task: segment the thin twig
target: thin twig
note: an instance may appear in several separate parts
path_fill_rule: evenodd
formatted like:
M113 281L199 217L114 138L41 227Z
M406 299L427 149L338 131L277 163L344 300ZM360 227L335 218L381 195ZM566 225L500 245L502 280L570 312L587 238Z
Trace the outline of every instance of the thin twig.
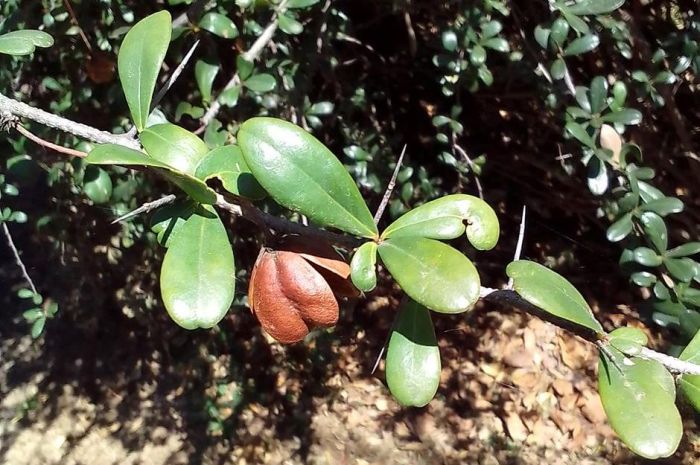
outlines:
M18 250L15 245L6 222L2 222L2 228L8 244L14 255L16 263L20 269L23 276L29 285L34 294L38 294L38 292L19 254Z
M526 219L526 207L527 206L523 205L520 225L519 229L519 233L513 260L514 262L519 260L522 252L522 248L524 240ZM506 288L509 289L513 289L513 280L511 277L508 281Z
M456 135L453 131L452 135L452 139L453 155L455 150L465 161L473 174L479 197L483 200L484 199L483 190L480 180L475 170L475 165L465 150L457 143L456 139Z
M397 177L402 164L405 153L407 146L405 143L397 162L391 178L387 186L386 190L379 206L376 211L374 216L374 220L375 224L378 224L384 212L392 194L395 187Z
M139 207L117 218L110 223L115 224L126 220L141 214L147 213L155 209L160 207L171 203L175 201L177 195L169 194L157 200L145 203Z
M0 93L0 114L8 113L18 117L26 118L39 123L77 136L98 143L109 143L116 144L135 149L140 151L140 144L134 139L128 136L109 133L84 124L72 121L7 97Z
M289 0L283 0L275 9L272 20L270 22L249 49L240 56L247 61L253 62L257 59L264 49L271 41L278 26L278 21L279 15L283 13ZM201 126L194 132L198 134L202 133L206 127L216 116L220 110L222 105L220 99L222 94L226 91L240 84L240 78L237 70L234 75L224 87L217 97L216 97L207 111L201 119Z
M201 40L197 39L194 43L184 57L178 66L174 71L168 80L158 92L154 98L151 105L151 111L156 108L159 103L175 82L178 78L188 63L199 44Z
M34 134L19 124L14 127L18 132L27 138L38 144L42 146L67 155L82 158L86 157L88 154L85 152L61 146L45 140Z

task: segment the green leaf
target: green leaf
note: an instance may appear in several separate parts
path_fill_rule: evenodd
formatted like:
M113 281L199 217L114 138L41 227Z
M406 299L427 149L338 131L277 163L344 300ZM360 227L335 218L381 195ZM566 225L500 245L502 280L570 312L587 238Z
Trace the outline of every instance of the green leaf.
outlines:
M288 34L295 35L300 34L303 30L303 25L294 18L289 14L283 13L278 16L278 25L282 31Z
M696 411L700 412L700 375L690 375L684 374L680 376L679 386L681 391L695 409ZM684 361L697 364L700 364L700 332L697 332L693 338L680 355L679 358Z
M30 289L26 288L22 288L17 292L17 296L20 298L25 299L31 298L35 295L33 291Z
M232 87L223 91L219 96L219 100L221 104L230 107L234 107L237 103L240 95L241 89L241 85L236 85Z
M666 258L662 260L664 265L673 277L683 282L690 282L695 275L695 262L688 258Z
M574 4L567 7L571 13L578 15L597 15L611 12L623 5L625 0L581 0Z
M153 215L150 221L150 228L156 235L158 243L162 246L168 248L173 238L177 235L187 219L193 214L196 206L195 202L190 199L173 203L158 209Z
M587 183L590 191L595 195L603 195L608 190L609 184L609 177L606 164L597 157L591 157L588 162L587 167Z
M493 209L485 202L479 198L463 194L455 194L442 197L427 203L410 211L395 221L384 230L381 237L388 238L415 236L444 240L454 239L465 233L473 246L479 250L490 250L495 246L499 238L500 231L498 219Z
M654 267L659 266L662 262L662 258L653 249L646 247L637 247L633 252L633 257L636 262L641 264L645 266Z
M675 403L675 385L673 377L661 364L655 361L638 359L630 360L616 350L611 350L614 363L604 352L600 355L598 384L602 404L612 427L626 445L635 453L649 459L655 459L672 455L678 447L682 434L682 421Z
M586 22L579 17L569 12L568 8L560 8L560 11L564 17L574 30L581 34L588 34L590 31L590 29Z
M416 237L399 237L385 240L378 245L378 252L383 262L390 273L409 297L432 310L443 313L459 313L471 309L478 299L480 291L480 282L478 272L470 260L455 249L441 242L431 239Z
M48 47L52 46L54 42L52 36L43 31L35 30L19 30L0 35L0 53L12 55L25 55L33 53L36 47Z
M291 0L287 3L287 7L291 9L300 8L304 8L315 5L315 4L319 2L321 0Z
M199 27L212 33L213 34L226 39L232 39L238 37L239 32L234 22L226 16L222 14L214 12L210 12L203 16L199 23Z
M204 102L209 102L211 99L213 82L220 69L220 65L218 64L209 63L203 60L198 60L195 65L195 76L200 93Z
M676 258L680 257L691 256L700 253L700 242L689 242L687 243L669 250L666 255L667 257Z
M567 37L570 30L570 25L565 19L560 17L555 20L552 24L551 28L550 39L558 46L562 46Z
M249 89L254 92L259 93L263 93L271 91L276 87L276 83L275 79L272 75L264 73L260 73L262 74L257 74L250 77L244 81L244 85Z
M44 315L43 311L39 308L33 308L28 310L27 310L22 314L24 319L29 323L32 323L39 319L44 317Z
M662 253L666 251L668 244L668 235L666 226L662 218L654 212L644 212L640 219L647 237L651 242L659 253Z
M651 273L644 271L640 271L642 272L637 272L633 273L630 277L633 282L637 285L641 287L649 287L655 284L657 280L656 276Z
M595 141L593 139L588 133L584 127L576 122L571 121L566 124L565 128L572 136L585 145L590 148L595 149L596 147Z
M434 396L439 386L441 366L440 354L430 313L425 307L413 301L408 301L398 312L388 344L385 369L387 385L392 394L401 405L420 407L427 405Z
M534 35L535 39L542 49L546 49L551 32L550 29L544 28L538 24L534 30Z
M508 42L504 39L499 37L500 38L491 38L484 41L482 43L483 46L503 53L506 53L510 51L510 47Z
M180 326L187 329L210 328L217 324L225 315L233 301L235 286L234 256L223 224L212 207L200 210L188 218L172 241L165 255L161 269L160 284L163 301L170 316Z
M112 182L110 176L105 170L93 165L90 165L86 167L83 179L83 191L88 198L96 204L103 204L109 202L112 194Z
M632 213L626 213L611 225L608 229L606 233L607 239L611 242L618 242L620 241L629 235L633 228Z
M626 125L636 125L640 123L642 119L642 113L635 109L624 108L623 109L603 115L602 120L606 122L614 123L618 123Z
M249 199L258 200L263 198L267 195L264 190L257 181L250 170L244 159L240 149L234 145L227 145L215 149L209 152L201 161L197 167L195 174L197 178L205 181L212 178L218 178L221 182L224 188L229 192Z
M684 337L691 338L700 331L700 313L694 310L689 309L685 309L679 316L679 325L682 333Z
M601 325L595 318L590 308L584 298L572 284L562 276L550 269L537 263L524 260L520 260L510 263L507 267L506 272L509 278L513 279L514 288L517 293L528 302L556 316L583 326L599 333L605 332Z
M582 54L593 50L599 46L600 40L598 36L593 34L588 34L573 40L564 50L564 56L570 56Z
M252 73L253 69L253 62L248 60L242 55L238 55L236 59L236 69L240 79L243 81L247 79Z
M278 119L257 117L243 123L238 133L238 142L244 158L254 176L267 192L279 203L289 209L301 212L319 224L336 228L355 235L371 238L377 238L377 229L369 210L349 173L336 157L318 140L298 126Z
M608 87L606 79L601 76L597 76L591 81L590 95L591 113L600 113L605 108L608 91Z
M208 187L205 183L198 179L175 170L170 166L151 157L142 152L127 148L123 146L114 144L103 144L95 147L84 160L88 163L98 165L144 166L153 167L156 172L176 185L197 201L202 203L211 204L216 201L216 193Z
M370 292L376 287L377 281L376 269L377 249L377 244L374 242L366 242L359 247L354 254L350 263L351 271L351 279L354 285L362 292Z
M145 128L158 75L170 42L171 32L171 15L164 10L146 17L131 28L124 39L118 54L118 70L123 90L136 128L141 131Z
M673 197L664 197L649 201L642 205L641 209L645 211L652 211L661 216L666 216L673 213L678 213L683 211L684 205L680 199Z
M641 352L641 348L648 344L648 339L645 333L641 329L630 327L622 327L616 329L609 334L608 335L608 340L612 346L624 354L630 356L639 354Z
M33 339L37 339L42 333L44 329L46 321L46 317L43 317L38 319L32 324L31 329L31 336Z
M183 128L169 123L165 123L148 127L140 134L139 138L146 152L153 158L166 164L175 170L189 175L193 175L198 164L209 151L208 147L199 137Z

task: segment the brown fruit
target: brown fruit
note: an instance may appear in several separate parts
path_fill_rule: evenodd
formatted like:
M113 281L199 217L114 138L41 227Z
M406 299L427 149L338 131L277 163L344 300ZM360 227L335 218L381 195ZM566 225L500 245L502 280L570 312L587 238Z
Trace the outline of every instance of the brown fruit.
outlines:
M284 343L292 343L300 341L306 336L311 328L332 326L338 321L339 307L331 288L321 274L297 253L285 251L273 251L265 249L260 254L252 271L249 289L249 305L265 330L278 341Z

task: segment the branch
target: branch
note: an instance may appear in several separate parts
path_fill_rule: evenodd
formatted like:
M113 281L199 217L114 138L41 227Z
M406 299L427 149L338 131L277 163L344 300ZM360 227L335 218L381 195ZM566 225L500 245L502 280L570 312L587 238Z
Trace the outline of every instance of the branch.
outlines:
M137 208L125 214L120 216L111 222L111 224L115 224L136 216L145 213L147 213L155 209L173 202L176 200L176 196L173 194L169 194L159 199L149 202L145 203Z
M179 65L174 71L168 80L158 92L153 99L151 106L151 111L156 108L162 99L178 78L191 58L194 52L200 43L200 39L197 39L183 58Z
M278 26L278 19L280 14L284 11L289 0L283 0L276 8L274 12L273 18L249 49L240 56L247 61L253 62L257 59L263 50L271 41ZM198 134L204 131L206 127L216 116L220 110L221 106L220 97L227 90L240 84L240 78L237 71L228 83L227 83L201 119L201 127L195 132Z
M77 150L61 146L45 140L34 134L22 126L18 122L14 127L18 132L27 138L38 144L42 146L67 155L82 158L87 157L87 153Z
M6 222L2 222L2 228L8 244L13 253L16 263L20 269L23 276L29 285L34 294L39 294L31 278L28 273L26 268L23 262L15 245Z
M140 150L140 146L138 142L132 138L124 135L119 135L100 130L90 126L72 121L7 97L0 93L0 114L10 114L17 117L26 118L36 122L82 138L90 140L97 143L109 143L121 145L133 149Z
M453 131L452 135L452 139L453 155L455 151L464 159L473 174L479 197L483 200L484 199L483 190L480 180L474 168L474 164L473 162L465 150L457 143L456 139L456 135Z
M606 342L606 338L589 328L577 324L573 322L556 316L528 302L512 290L500 290L482 287L480 295L485 301L516 309L522 312L535 316L570 332L588 342L598 345ZM684 361L644 347L641 352L633 357L656 361L660 363L672 372L681 374L700 375L700 365Z
M374 216L374 223L378 224L383 214L393 192L398 174L401 167L407 146L405 143L404 146L397 162L391 178L387 186L386 190L379 206Z

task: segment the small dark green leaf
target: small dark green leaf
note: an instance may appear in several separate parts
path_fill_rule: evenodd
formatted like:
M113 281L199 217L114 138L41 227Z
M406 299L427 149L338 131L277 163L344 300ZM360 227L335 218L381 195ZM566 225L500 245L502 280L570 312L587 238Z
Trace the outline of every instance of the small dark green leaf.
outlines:
M207 145L197 136L181 127L168 123L147 127L139 136L141 142L148 155L180 172L190 175L194 175L195 169L204 156L209 152Z
M572 284L562 276L550 269L537 263L524 260L520 260L511 263L507 266L506 273L513 281L515 291L524 299L530 303L554 315L593 330L599 333L605 332L601 325L595 318L590 308L584 298Z
M283 13L278 16L278 24L281 30L286 33L291 35L295 35L300 34L303 30L303 25L294 18L289 14Z
M506 53L510 51L510 47L508 41L502 38L491 38L482 42L482 46L495 50L499 52Z
M612 427L626 445L636 453L646 458L655 459L672 455L678 447L682 434L682 421L675 403L675 383L672 375L658 362L639 359L630 360L616 350L608 351L614 357L614 363L605 353L601 353L599 365L599 390L604 409Z
M220 65L216 63L210 63L204 60L198 60L195 65L195 76L202 98L203 102L209 102L211 99L213 82L220 69Z
M570 25L565 19L560 17L555 20L552 24L550 38L557 46L562 47L569 33L570 29Z
M595 141L593 139L588 133L584 127L576 122L571 121L567 123L565 127L568 132L580 142L590 148L595 149L596 147Z
M210 328L217 324L225 315L233 301L235 286L234 256L223 224L212 207L208 207L195 213L187 219L171 242L164 259L161 270L160 283L163 301L170 316L177 324L187 329Z
M208 153L201 161L196 169L195 176L200 179L205 181L212 178L218 178L226 190L232 193L249 199L256 200L263 199L266 195L264 190L257 181L248 167L239 148L234 145L229 145L216 148Z
M591 83L590 93L591 113L600 113L606 106L606 102L608 91L608 87L607 80L601 76L596 76Z
M34 322L31 327L31 337L35 339L37 339L42 333L44 329L46 321L46 317L42 317L34 321Z
M590 28L584 20L577 16L569 12L568 8L564 9L560 9L561 13L574 30L581 34L587 34L590 32Z
M608 229L606 233L607 239L612 242L618 242L627 237L633 228L632 213L626 213L611 225Z
M602 195L609 189L609 178L606 164L597 157L591 157L588 162L587 167L587 183L590 191L595 195Z
M682 392L689 401L696 411L700 412L700 375L691 375L683 374L680 378L679 386ZM680 355L679 358L684 361L697 364L700 364L700 332L697 332L693 338Z
M567 70L565 61L561 58L557 58L552 64L550 68L550 73L553 78L557 80L563 79L565 75ZM576 110L580 110L576 107L574 107Z
M636 284L641 287L649 287L655 284L657 279L656 276L651 273L644 271L640 272L636 272L631 275L631 280Z
M668 244L668 235L666 226L662 218L654 212L644 212L640 219L647 237L651 242L659 253L663 253L666 251Z
M374 220L353 180L343 165L322 143L298 126L278 119L260 117L247 120L241 127L238 134L238 142L244 158L254 176L267 192L279 203L289 209L301 212L317 223L337 228L362 237L377 238L377 230Z
M291 0L287 3L287 7L292 9L301 8L305 8L316 4L321 0Z
M223 38L230 39L235 38L240 34L234 22L226 16L220 13L210 12L203 16L199 23L199 27Z
M645 266L654 267L658 266L662 263L662 259L657 253L657 252L647 247L639 247L634 250L633 255L636 262L641 264Z
M544 28L539 25L535 27L534 33L535 39L542 49L546 49L547 47L549 37L551 33L550 29Z
M253 68L253 62L248 60L242 55L238 55L236 59L236 69L238 73L240 79L244 81L252 74Z
M17 296L20 298L25 299L31 298L34 296L34 292L30 289L26 288L22 288L17 292Z
M578 15L597 15L611 12L623 5L625 0L580 0L572 5L568 6L568 10L572 13Z
M86 167L83 179L83 191L88 198L96 204L103 204L109 202L112 194L112 182L110 176L105 170L93 165L90 165Z
M275 79L272 75L264 73L260 73L262 74L257 74L250 77L244 81L244 85L249 89L254 92L259 93L263 93L271 91L276 87L276 83Z
M447 30L442 33L441 38L442 44L444 49L450 52L456 50L458 44L458 40L457 36L455 32L451 30Z
M44 318L44 314L42 310L39 308L33 308L28 310L27 310L22 314L24 319L29 323L32 323L41 318Z
M390 273L409 297L434 311L445 313L459 313L471 309L478 299L480 291L480 282L478 272L470 260L455 249L439 241L417 237L400 237L384 240L378 245L378 252L383 262Z
M122 43L118 56L118 70L123 90L135 125L139 131L144 129L149 115L153 92L161 66L170 42L171 34L171 18L169 13L164 10L147 17L137 23L127 34Z
M237 85L225 90L220 94L218 99L222 105L230 107L234 107L237 103L240 95L241 89L241 85Z
M680 257L691 256L700 253L700 242L689 242L687 243L669 250L666 255L667 257L676 258Z
M694 310L689 309L685 309L679 316L679 325L682 333L686 338L691 338L700 331L700 313Z
M624 108L617 111L605 114L602 118L603 121L613 123L618 123L626 125L636 125L640 123L642 119L642 113L635 109Z
M598 47L600 41L598 35L588 34L573 40L564 50L564 56L570 56L582 54L593 50Z
M695 275L695 262L688 258L665 258L662 262L672 276L683 282L690 282Z
M480 45L475 45L470 51L469 55L470 61L474 66L479 66L483 64L486 60L486 50Z
M430 312L423 306L410 300L399 310L391 334L387 350L386 365L386 378L389 389L398 402L405 406L422 407L429 403L435 395L439 386L441 366L439 349L432 322Z
M652 211L661 216L666 216L673 213L678 213L683 211L684 205L680 199L673 197L662 197L647 202L641 206L641 209L645 211ZM640 182L640 188L642 187Z
M489 250L496 246L500 232L498 219L493 209L485 202L479 198L463 194L453 194L431 201L410 211L389 225L382 234L381 238L390 238L416 236L443 240L454 239L465 233L473 246L479 250Z
M377 251L377 244L374 242L366 242L359 247L353 256L350 264L351 270L351 279L353 283L360 291L369 292L375 288L377 283L376 267Z
M153 215L150 221L151 229L156 235L158 243L162 246L167 248L172 240L178 233L185 222L193 213L196 206L196 203L190 199L173 203L157 210Z

